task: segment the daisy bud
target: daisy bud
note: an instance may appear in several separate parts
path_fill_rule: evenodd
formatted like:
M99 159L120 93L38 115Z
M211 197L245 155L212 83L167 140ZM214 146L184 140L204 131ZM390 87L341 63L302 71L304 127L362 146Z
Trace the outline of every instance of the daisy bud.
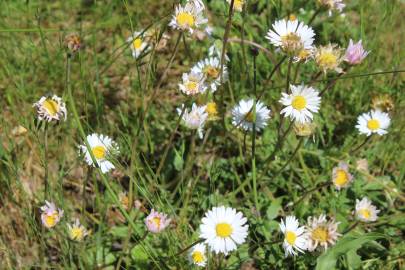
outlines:
M166 214L161 213L157 212L153 209L152 209L151 213L147 216L145 220L145 224L148 230L149 231L153 233L158 233L162 231L170 224L171 220L172 219L168 218Z
M87 229L82 225L80 223L79 219L76 219L74 223L70 224L67 225L70 239L76 241L82 241L89 233Z
M54 203L52 202L45 201L45 205L40 208L41 212L42 211L41 215L41 219L42 223L45 227L50 228L54 227L60 220L63 216L63 210L60 209L56 207Z
M366 57L369 53L368 51L365 51L362 45L362 41L361 40L357 43L355 44L354 45L353 40L350 39L348 48L347 49L344 57L346 62L347 62L351 65L357 65L361 63Z
M79 35L74 33L70 34L71 35L66 36L65 41L66 46L71 53L76 53L82 46L81 40Z

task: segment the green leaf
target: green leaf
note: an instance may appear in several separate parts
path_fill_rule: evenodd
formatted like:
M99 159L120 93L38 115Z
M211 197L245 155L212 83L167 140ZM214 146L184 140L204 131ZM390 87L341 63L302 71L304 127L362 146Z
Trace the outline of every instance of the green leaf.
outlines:
M346 236L339 240L335 246L329 249L326 253L322 255L317 259L317 263L316 270L329 270L334 269L337 261L339 257L348 253L352 251L356 251L364 244L374 240L387 237L385 235L378 233L371 233L363 235L357 236L351 234Z
M278 216L279 212L281 209L281 203L282 199L280 198L276 198L278 199L273 200L267 210L266 213L268 220L272 220Z
M356 250L350 250L346 255L347 263L349 267L349 269L359 269L361 266L361 257L357 254Z
M144 267L148 265L148 256L145 251L145 248L140 245L136 245L135 247L131 249L131 258L133 259L136 266L144 266Z

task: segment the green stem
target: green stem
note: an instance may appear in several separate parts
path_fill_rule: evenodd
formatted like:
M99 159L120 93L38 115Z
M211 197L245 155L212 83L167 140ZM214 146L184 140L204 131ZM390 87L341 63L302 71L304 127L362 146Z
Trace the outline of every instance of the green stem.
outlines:
M252 139L252 174L253 186L254 198L256 210L259 214L260 213L258 200L257 189L256 168L255 150L256 138L256 111L257 99L254 100L253 111L253 118ZM256 59L256 55L254 55L253 58L253 63L254 77L253 81L254 95L256 98L256 86L257 78Z
M48 159L48 123L45 124L44 139L44 196L45 200L47 200L49 196L49 178Z

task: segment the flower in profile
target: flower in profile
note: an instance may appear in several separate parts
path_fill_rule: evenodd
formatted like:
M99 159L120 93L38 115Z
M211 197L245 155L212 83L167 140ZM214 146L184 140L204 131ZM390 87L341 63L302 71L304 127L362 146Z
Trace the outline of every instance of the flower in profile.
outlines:
M282 93L282 97L279 102L286 106L280 113L285 115L285 117L291 116L289 117L296 122L303 123L310 122L313 118L313 113L318 112L321 100L319 96L319 92L315 89L309 86L300 85L298 86L290 85L292 94Z
M245 2L245 0L234 0L234 4L233 9L236 11L241 12L243 11L243 7ZM233 0L227 0L228 3L231 4L231 1Z
M241 100L238 105L235 106L232 111L232 123L234 126L239 127L247 131L253 131L253 124L255 124L256 131L261 131L266 125L267 127L267 122L270 118L270 114L271 112L261 101L257 101L256 106L256 117L254 120L254 99L248 99L244 100Z
M237 212L235 209L228 207L221 206L219 207L214 207L206 213L202 220L202 224L200 226L200 238L204 239L209 248L216 253L223 253L226 255L230 252L237 249L237 246L244 243L248 234L248 229L247 220L241 212Z
M190 262L198 266L204 267L206 264L207 259L205 254L206 252L206 248L205 244L199 243L193 247L189 253L189 258Z
M203 129L206 121L208 117L208 113L206 111L206 106L197 106L194 102L190 111L187 108L184 112L182 118L183 121L185 126L191 129L196 130L197 130L199 137L202 138L203 136ZM181 115L182 109L178 108L177 110L179 115Z
M313 217L308 217L308 223L306 227L308 240L307 245L307 249L310 251L314 251L318 247L325 250L330 246L334 245L336 243L337 239L341 234L337 233L338 226L340 222L336 222L334 218L330 218L328 222L326 216L323 214L318 217L319 218Z
M40 208L41 212L42 211L41 215L41 219L42 223L45 227L50 228L54 227L60 220L63 216L64 211L56 207L56 206L53 202L45 201L45 205Z
M376 221L378 217L377 215L380 211L375 207L367 197L365 197L360 201L356 198L355 214L357 218L361 221L366 222L371 222Z
M333 70L339 73L342 73L343 71L341 67L339 67L344 58L342 55L342 50L339 48L334 44L329 44L326 46L321 46L316 49L314 55L315 60L317 64L322 71L326 73L329 70Z
M107 136L94 133L87 136L87 141L90 147L90 149L96 161L97 166L93 162L91 155L86 146L87 145L80 145L79 148L85 155L85 159L88 164L95 167L100 167L102 173L105 173L116 167L108 160L108 158L117 154L119 150L117 145L112 139Z
M207 112L208 116L208 120L213 120L217 119L218 115L218 113L217 106L215 102L209 102L206 104L206 108L205 111Z
M358 43L353 43L353 39L350 39L348 49L347 47L345 55L343 59L351 65L357 65L361 63L367 56L369 52L364 50L361 39Z
M153 233L159 233L165 229L166 227L170 225L171 220L172 219L168 218L166 214L157 212L153 209L152 209L150 214L146 217L145 222L145 224L148 230L149 231Z
M283 247L285 251L285 256L293 255L294 256L298 254L298 252L304 252L307 248L307 237L306 232L304 226L299 227L299 223L295 216L287 216L284 223L283 219L279 225L280 229L284 235Z
M353 180L353 176L349 173L349 168L348 164L344 162L340 162L337 167L334 167L332 173L332 181L335 186L337 190L348 187Z
M221 78L221 68L220 59L216 57L209 57L199 62L192 68L192 72L196 73L200 73L204 74L206 81L212 92L214 92L217 90L217 86L221 85L222 79L223 81L227 80L228 76L226 65L223 66L223 78Z
M199 72L193 72L193 71L189 73L183 73L182 79L182 83L179 84L180 91L187 95L195 95L200 94L205 92L207 88L205 84L205 78L203 73Z
M67 112L65 104L60 97L54 95L51 97L44 97L46 96L41 97L39 101L33 104L33 106L37 111L38 119L40 120L44 120L48 122L55 121L60 121L61 119L66 120L67 114Z
M75 33L74 33L67 35L65 38L65 43L67 48L71 53L75 53L80 50L80 49L82 46L81 39L79 35Z
M371 134L376 133L381 136L382 135L387 134L387 130L386 130L389 126L391 121L389 116L387 113L379 111L380 110L372 110L369 112L361 114L358 118L356 127L362 135L363 134L364 134L368 136L373 135Z
M138 58L143 52L147 50L148 46L148 43L142 33L143 32L134 32L133 35L128 38L127 41L130 45L130 46L132 53L133 58Z
M173 29L177 29L183 31L189 31L191 34L202 25L207 23L209 21L203 17L203 11L205 7L199 3L202 1L190 1L183 6L180 4L176 6L175 12L169 24Z
M327 8L329 13L329 16L331 16L333 11L342 12L342 11L345 6L345 5L343 2L343 0L318 0L319 3Z
M82 241L89 233L87 229L80 223L79 219L76 219L74 223L70 224L67 225L70 239L76 241Z
M296 55L304 49L309 50L313 48L313 43L315 34L313 30L308 26L302 23L297 20L287 20L283 19L275 22L272 26L273 29L270 29L267 34L266 37L273 45L280 48L288 54L292 55Z

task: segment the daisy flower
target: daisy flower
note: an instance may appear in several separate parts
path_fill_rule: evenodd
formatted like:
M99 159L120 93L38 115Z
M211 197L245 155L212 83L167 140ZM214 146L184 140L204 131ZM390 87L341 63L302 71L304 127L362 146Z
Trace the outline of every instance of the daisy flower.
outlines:
M133 35L128 38L127 41L130 45L130 46L132 53L133 58L138 58L141 54L143 52L147 49L148 45L148 44L145 40L144 36L143 36L142 32L134 32Z
M37 111L37 115L39 120L44 120L48 122L62 120L60 119L66 120L67 114L67 112L65 104L60 97L54 95L51 97L44 97L46 96L41 97L39 101L33 104L33 106Z
M341 73L344 71L339 66L344 59L342 55L342 50L335 45L334 44L330 44L326 46L321 46L316 49L314 55L315 60L317 64L321 70L326 73L329 70L333 70L339 73Z
M190 262L198 266L204 267L206 264L207 259L205 254L206 250L206 248L205 244L199 243L193 247L189 253L189 258Z
M153 209L152 209L150 214L146 217L145 222L145 224L148 230L149 231L153 233L159 233L165 229L166 227L170 225L171 220L172 219L168 218L166 214L157 212Z
M368 136L373 135L371 134L376 133L381 136L382 135L387 134L387 130L386 130L389 126L391 121L389 115L386 113L379 110L372 110L369 112L361 114L358 118L356 127L362 135L363 134L364 134Z
M290 85L292 94L282 93L282 97L279 102L286 106L280 113L285 114L285 118L286 117L290 116L291 119L296 121L300 123L304 123L309 122L313 119L313 113L318 112L321 100L319 96L319 92L315 89L309 86L308 87L303 85L298 86Z
M192 68L192 72L204 74L206 81L206 82L209 86L212 92L214 92L217 90L217 86L221 85L221 68L220 59L216 57L209 57L199 62ZM223 70L223 80L225 81L228 77L228 75L226 65L224 65Z
M182 83L179 84L179 87L180 91L187 95L193 95L200 94L205 92L207 88L205 84L205 79L204 74L200 72L195 72L193 71L189 73L183 73L182 79Z
M107 136L94 133L86 137L87 141L94 156L96 160L97 166L93 162L91 155L86 146L87 145L80 145L79 148L85 155L85 159L88 164L95 167L99 166L103 174L115 168L115 167L107 158L114 155L118 153L118 147L116 143L112 139Z
M56 206L53 202L45 201L45 205L40 208L41 212L42 211L41 215L41 219L42 223L45 227L50 228L54 227L60 220L63 216L64 211L56 207Z
M358 220L365 222L371 222L376 221L378 217L377 215L380 211L375 207L367 197L364 197L360 202L357 198L356 200L355 213Z
M245 3L245 0L234 0L234 4L233 9L239 12L242 12L244 3ZM231 4L232 0L227 0L228 3Z
M365 51L363 47L362 42L361 40L354 44L352 39L350 39L348 49L347 47L345 55L343 59L351 65L357 65L361 63L367 56L369 53L369 51Z
M289 54L295 55L302 50L305 49L307 50L312 49L312 45L314 40L315 33L310 27L302 23L297 20L287 20L284 19L277 21L272 25L272 29L269 30L266 37L275 47L279 47L285 52Z
M304 226L299 227L299 223L295 216L287 216L284 223L283 219L279 225L280 229L284 235L283 247L285 251L285 256L293 255L294 256L298 254L297 251L303 253L307 248L307 238Z
M73 33L68 35L67 35L65 39L65 43L67 48L71 53L75 53L81 49L82 45L81 39L79 35L75 33Z
M221 206L219 207L215 207L208 211L203 218L200 227L200 238L204 239L209 248L217 254L222 252L226 255L230 252L237 249L237 246L244 243L248 234L248 229L247 220L241 212L237 212L235 209L228 207Z
M349 173L349 168L348 164L344 162L340 162L337 167L334 167L332 173L332 181L335 186L337 190L348 187L353 180L353 176Z
M314 53L314 49L312 48L310 49L303 49L301 50L294 56L293 61L296 62L302 62L306 63L307 62L312 58L313 58Z
M203 17L203 11L205 7L197 2L200 1L190 1L183 6L180 4L176 6L175 12L169 24L173 29L177 29L183 31L189 31L191 34L202 25L209 21Z
M318 0L319 3L324 6L328 9L329 15L330 16L332 15L332 11L336 10L336 11L340 13L343 9L345 7L345 3L344 5L343 0Z
M80 241L82 241L89 233L86 228L82 225L80 223L79 219L76 219L74 223L66 225L68 226L68 228L69 236L71 240Z
M313 217L309 217L307 227L306 225L308 239L307 244L307 249L310 251L314 251L317 247L321 247L324 251L330 246L334 245L336 242L338 237L342 235L337 232L339 222L335 222L334 218L331 218L328 222L324 213L318 217L319 218Z
M206 121L208 117L208 113L206 111L206 106L197 106L194 102L190 111L186 109L182 117L185 126L191 129L197 130L199 137L202 138L203 136L203 129ZM181 115L182 109L178 108L177 110L179 115Z
M239 127L247 131L253 131L254 115L253 109L254 105L254 99L248 99L246 100L241 100L238 105L235 106L232 111L232 124L237 127ZM271 111L261 102L257 100L256 107L256 116L255 127L256 131L260 131L267 125L267 121L270 119L270 115Z

